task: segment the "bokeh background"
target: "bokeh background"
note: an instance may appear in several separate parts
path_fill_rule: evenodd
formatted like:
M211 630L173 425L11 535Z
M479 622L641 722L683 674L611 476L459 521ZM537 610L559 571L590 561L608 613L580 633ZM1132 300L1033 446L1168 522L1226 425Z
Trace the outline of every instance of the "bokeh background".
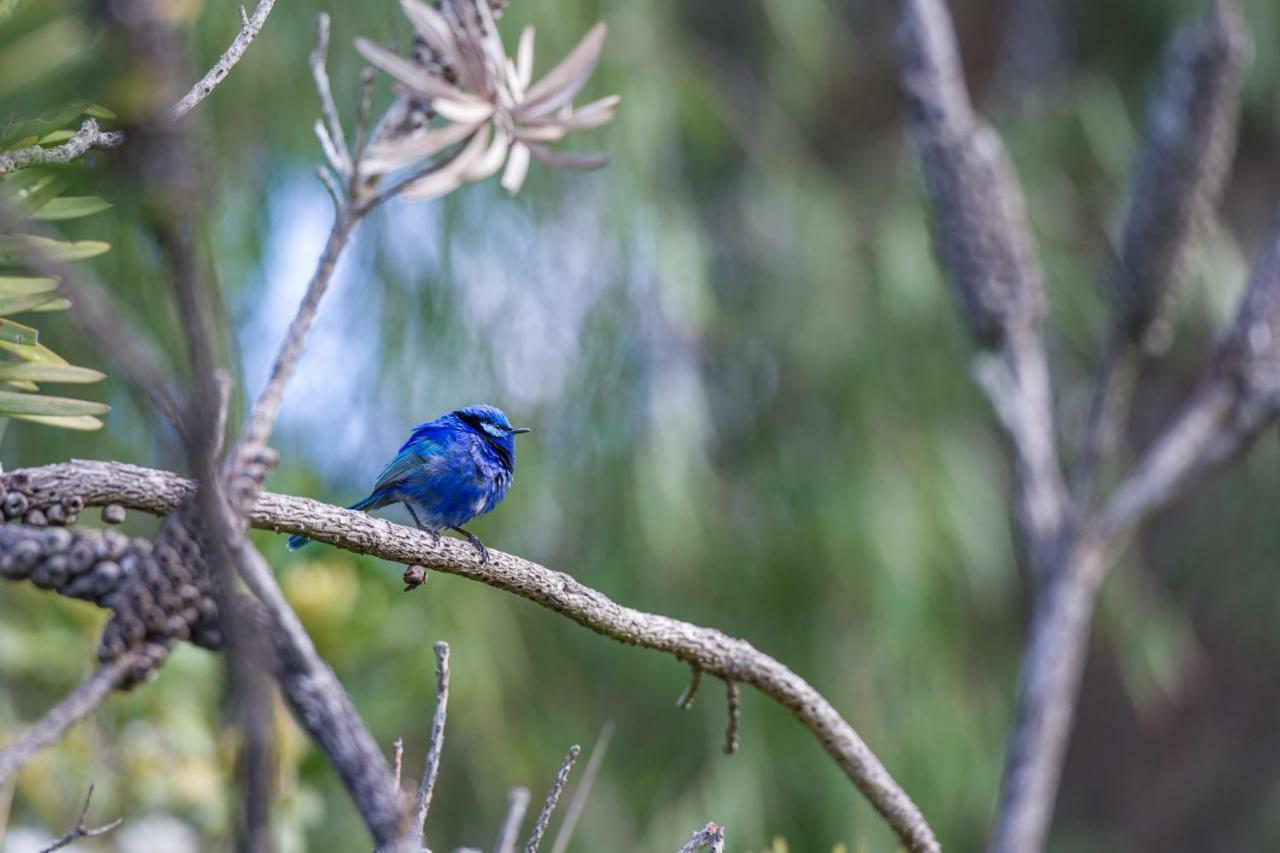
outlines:
M515 201L489 181L437 203L393 203L362 226L328 299L273 441L283 459L268 488L345 504L360 497L412 425L464 403L492 401L535 432L521 443L515 487L499 510L473 527L487 543L566 571L621 602L737 633L791 666L833 700L923 809L949 850L978 849L994 807L1026 606L1006 514L1009 468L985 403L968 382L970 345L932 257L925 209L897 119L891 3L825 0L513 1L502 27L511 43L525 22L537 24L541 73L598 18L611 26L603 60L587 95L622 94L617 122L577 143L608 149L613 165L587 176L539 168ZM491 845L510 785L529 785L539 801L568 745L590 746L607 720L617 729L571 850L673 851L706 819L727 824L731 851L890 851L895 842L811 736L772 703L746 691L741 754L722 756L723 686L707 681L692 712L674 708L688 672L672 658L610 642L532 604L448 575L404 595L398 566L318 546L288 554L280 537L256 535L290 598L380 741L407 740L406 774L419 772L433 703L433 641L451 642L454 674L448 738L428 837L434 849ZM1130 550L1104 591L1053 836L1053 851L1277 849L1280 845L1280 597L1275 594L1280 453L1269 435L1251 455L1164 515ZM1006 136L1024 185L1052 300L1051 348L1061 420L1074 428L1108 310L1100 289L1163 39L1204 6L1199 0L953 1L975 98ZM319 9L334 13L331 64L338 101L350 111L358 84L357 34L403 45L409 31L393 0L352 4L280 0L257 44L194 118L211 200L201 239L222 286L222 327L240 398L257 390L322 244L332 209L314 173L316 102L306 62ZM9 825L6 850L20 851L71 826L89 782L97 783L93 816L125 816L124 828L82 850L219 850L230 846L237 799L222 659L184 646L154 682L113 700L0 794ZM1197 250L1171 353L1147 366L1125 453L1143 445L1188 391L1280 199L1280 5L1245 0L1256 46L1247 77L1239 152L1220 221ZM102 613L22 585L0 588L0 740L10 739L88 671ZM0 114L29 115L81 95L109 105L118 85L83 5L40 0L0 25ZM76 179L117 206L65 229L114 245L92 264L177 361L183 349L155 250L139 227L133 189L96 166ZM114 378L86 393L113 404L103 432L82 435L13 422L0 445L6 469L89 456L181 469L181 449L134 390ZM281 851L366 849L364 830L331 770L281 710L275 830ZM234 3L189 0L168 4L189 33L194 80L239 28ZM112 371L112 361L56 314L40 322L45 341L74 362Z

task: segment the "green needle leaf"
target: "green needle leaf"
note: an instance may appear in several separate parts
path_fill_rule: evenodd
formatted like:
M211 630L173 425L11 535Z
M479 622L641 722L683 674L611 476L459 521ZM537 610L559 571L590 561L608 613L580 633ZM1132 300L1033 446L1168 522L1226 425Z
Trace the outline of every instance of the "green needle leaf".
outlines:
M0 276L0 295L22 295L43 293L57 289L58 279L51 277L5 276Z
M55 221L81 218L104 211L112 207L110 203L100 198L92 196L67 196L53 199L35 212L30 218L45 221Z
M91 416L59 416L19 415L14 414L12 418L49 426L81 431L94 431L103 428L103 423L99 419Z
M103 414L109 411L109 406L98 402L10 391L0 390L0 414L17 417L25 415L52 416L78 416Z
M7 363L0 366L0 381L18 381L68 383L92 383L100 381L105 378L105 374L93 369L69 365L33 363Z
M73 241L61 241L30 235L0 235L0 264L6 264L11 266L20 265L28 251L35 251L55 261L68 261L81 260L98 256L106 252L111 248L109 243L91 240Z
M46 306L58 300L66 301L54 291L50 292L12 295L0 293L0 317L22 312L42 309L49 310Z
M27 346L33 346L38 345L38 330L8 319L0 318L0 341Z

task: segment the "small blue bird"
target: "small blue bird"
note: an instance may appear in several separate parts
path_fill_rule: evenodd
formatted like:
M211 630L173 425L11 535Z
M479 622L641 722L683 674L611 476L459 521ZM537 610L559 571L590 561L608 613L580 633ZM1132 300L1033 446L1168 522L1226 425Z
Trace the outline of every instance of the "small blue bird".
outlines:
M512 428L504 412L490 405L472 405L416 426L408 439L379 476L370 495L348 508L358 510L370 510L402 502L418 528L431 534L438 545L440 530L447 528L463 535L479 551L482 564L488 561L488 551L480 540L461 525L492 510L504 498L513 478L516 451L513 435L530 432L529 428ZM301 535L290 536L287 545L292 550L304 546L309 540Z

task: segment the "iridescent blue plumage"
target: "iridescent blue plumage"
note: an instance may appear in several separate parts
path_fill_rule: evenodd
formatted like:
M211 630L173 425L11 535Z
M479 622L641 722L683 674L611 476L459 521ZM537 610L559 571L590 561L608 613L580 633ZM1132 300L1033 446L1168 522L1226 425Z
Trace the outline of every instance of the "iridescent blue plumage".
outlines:
M502 411L486 404L465 407L418 426L379 476L370 495L349 508L368 511L396 503L405 504L417 526L437 538L441 530L450 529L462 534L478 549L484 562L488 553L480 540L461 526L493 509L504 497L512 481L515 464L514 434L528 432L528 428L513 428ZM310 541L296 534L288 540L289 549L296 549Z

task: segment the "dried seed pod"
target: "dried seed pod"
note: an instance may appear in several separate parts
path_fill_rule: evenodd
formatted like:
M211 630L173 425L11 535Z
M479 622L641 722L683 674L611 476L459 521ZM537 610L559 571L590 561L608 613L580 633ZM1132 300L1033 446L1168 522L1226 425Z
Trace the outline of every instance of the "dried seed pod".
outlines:
M127 514L125 508L119 504L112 503L103 507L101 511L101 518L104 523L113 525L123 523L126 519Z
M22 517L27 511L29 507L29 502L26 495L18 491L11 491L6 495L3 507L5 516L10 519Z
M129 585L127 592L127 598L133 609L139 612L156 606L156 601L149 588L144 584L134 582Z
M64 526L67 522L68 514L65 508L60 504L56 503L49 506L45 511L46 519L50 525Z
M62 503L68 514L73 515L80 513L83 510L85 503L82 497L78 495L71 495L63 498Z
M192 637L192 641L197 645L203 648L216 651L222 649L224 644L224 640L220 630L215 625L199 625L193 632Z
M1143 145L1134 169L1117 261L1110 282L1121 312L1124 329L1134 342L1151 350L1162 350L1170 339L1167 318L1184 274L1192 242L1203 231L1220 198L1234 152L1239 109L1239 92L1250 39L1235 0L1216 0L1203 19L1180 29L1166 47L1159 89L1150 102Z
M425 583L428 577L427 569L420 565L410 565L405 568L403 575L403 580L405 584L405 592L410 591Z
M92 571L78 576L74 577L60 590L62 595L73 598L84 600L94 600L99 596L97 576Z
M23 470L19 470L11 473L8 477L8 485L9 489L18 491L26 495L30 495L33 487L29 473Z
M1023 195L1011 162L998 134L974 115L965 85L953 28L942 3L906 4L897 36L904 66L901 77L908 135L918 158L933 212L935 246L972 332L986 347L997 347L1008 337L1024 333L1038 324L1048 307L1026 215Z
M116 634L109 634L104 632L104 636L100 641L98 649L98 658L100 662L105 663L118 659L125 651L125 646L121 637ZM107 629L110 630L110 624Z
M105 553L109 557L114 560L119 560L127 553L130 543L129 538L113 530L105 530L102 535L102 541Z
M47 526L47 519L44 513L39 509L31 509L26 514L23 520L25 524L34 527L43 527Z
M33 584L42 589L56 589L65 584L71 578L67 558L61 554L55 554L43 560L31 573L30 579Z
M26 577L35 566L44 553L40 544L33 539L24 539L16 544L11 550L10 554L14 561L14 569L18 577Z
M67 556L69 568L72 574L80 575L93 567L96 557L93 547L87 542L81 541L73 543L67 551Z
M188 622L182 618L181 614L175 614L168 618L165 635L179 641L185 641L191 636L191 628Z
M48 553L59 552L67 550L72 544L74 538L71 532L62 528L50 528L45 530L41 536L43 546Z
M149 634L154 635L163 635L167 629L169 616L164 609L158 606L146 607L140 611L143 624L145 625Z
M124 576L124 572L121 565L112 561L101 561L95 566L92 574L99 578L101 583L109 585L109 588L114 588Z

